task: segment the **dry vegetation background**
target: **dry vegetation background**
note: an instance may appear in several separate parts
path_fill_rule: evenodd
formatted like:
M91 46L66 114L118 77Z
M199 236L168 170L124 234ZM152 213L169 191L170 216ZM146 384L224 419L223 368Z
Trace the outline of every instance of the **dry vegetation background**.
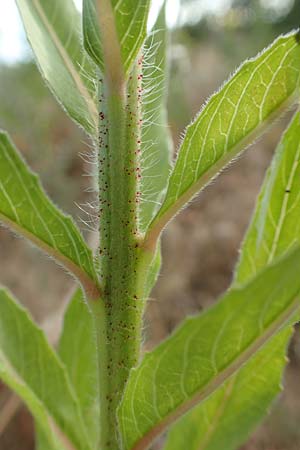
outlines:
M165 337L183 317L201 310L212 304L229 285L242 238L247 226L263 177L288 116L270 129L268 133L227 169L183 212L172 222L163 238L164 262L158 284L152 294L146 316L145 333L147 347L151 347ZM78 154L91 152L86 138L66 117L45 88L36 69L30 60L12 67L0 66L0 127L7 129L33 169L40 173L47 191L58 205L75 217L85 234L89 233L85 221L90 220L77 205L82 205L91 199L91 179L87 175L93 168ZM292 10L279 17L266 14L257 0L236 1L226 16L207 17L196 23L188 24L174 31L170 53L171 67L169 108L171 130L177 147L183 129L205 100L222 82L244 58L251 56L270 42L279 32L288 31L300 21L300 1L296 1ZM52 334L58 332L65 298L72 286L72 280L37 250L0 227L0 282L8 286L21 301L28 306L37 321L51 326ZM242 450L300 450L300 330L296 331L289 350L290 362L285 374L283 393L265 422ZM0 413L0 450L34 450L33 426L26 409L22 407L6 427ZM5 387L0 388L0 407L5 404L9 394Z

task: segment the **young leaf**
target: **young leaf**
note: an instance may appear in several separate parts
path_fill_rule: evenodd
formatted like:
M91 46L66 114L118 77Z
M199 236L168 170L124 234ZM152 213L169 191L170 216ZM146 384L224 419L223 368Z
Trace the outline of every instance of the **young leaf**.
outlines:
M58 350L59 356L66 366L69 376L77 395L80 404L80 408L94 448L96 449L99 436L99 425L100 421L99 417L100 407L99 401L98 382L99 375L98 371L96 338L93 318L84 299L82 292L78 289L73 296L65 313L63 330L60 339Z
M86 50L100 68L104 71L104 64L105 50L102 43L107 42L108 47L107 52L112 52L111 46L116 33L117 42L113 44L118 46L118 50L121 54L121 60L125 74L129 74L131 66L138 54L146 37L146 31L150 0L112 0L83 0L83 25L84 43ZM100 31L99 22L100 15L104 16L104 11L107 16L103 17L106 21ZM107 10L112 12L113 16L112 21L108 20Z
M300 289L300 279L298 275L300 268L300 250L298 248L262 271L247 284L232 289L217 304L201 315L190 318L168 339L151 352L146 354L139 367L132 370L118 414L122 437L125 450L145 450L155 438L182 415L198 403L204 400L216 390L233 375L294 317L300 306L300 301L296 296Z
M88 134L96 135L98 116L95 98L95 87L94 83L95 75L94 65L84 52L81 40L81 20L80 15L76 9L72 0L16 0L25 28L29 41L31 45L41 72L53 93L59 102L73 119L86 130Z
M279 37L272 45L257 57L244 63L236 73L221 89L218 93L214 94L192 124L187 128L174 169L171 175L165 199L149 230L149 246L155 240L168 221L204 186L233 158L259 134L275 116L280 114L283 108L290 104L298 94L300 71L300 47L297 32Z
M165 17L165 8L163 6L151 34L146 41L144 48L144 56L143 87L144 91L142 139L142 167L141 190L142 194L140 208L140 224L142 232L146 230L159 206L165 191L171 167L170 162L172 151L172 143L167 123L166 98L168 73L167 54L167 49L168 35Z
M181 441L186 435L193 436L190 450L217 450L221 447L225 450L235 450L247 437L256 424L263 418L272 401L279 392L283 370L286 363L285 353L292 331L289 327L280 334L270 340L268 345L233 378L202 404L198 406L184 417L174 426L169 435L165 450L179 450ZM299 191L300 163L300 116L299 111L293 119L277 149L260 194L255 213L243 244L240 259L235 276L235 283L244 282L256 274L258 270L273 261L274 257L281 255L300 239L299 217L300 211Z
M41 186L37 176L30 170L16 149L6 133L0 131L0 221L18 233L27 238L64 266L77 277L88 293L92 296L98 295L97 278L93 262L92 253L71 218L63 214L51 201L46 195Z
M64 366L48 343L42 331L33 323L25 309L15 302L5 289L0 289L0 378L23 399L29 408L43 432L56 450L58 442L62 442L63 449L81 450L92 449L82 417L77 399Z

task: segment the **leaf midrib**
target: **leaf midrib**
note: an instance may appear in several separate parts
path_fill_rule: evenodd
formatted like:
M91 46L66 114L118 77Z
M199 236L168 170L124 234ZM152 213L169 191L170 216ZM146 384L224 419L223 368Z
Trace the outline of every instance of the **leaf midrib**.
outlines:
M75 276L82 285L87 295L90 294L90 299L97 299L100 297L100 293L99 288L95 281L79 266L73 262L70 258L54 248L31 232L31 231L20 225L6 216L0 213L0 221L18 234L28 239L32 242L39 248L47 253L51 257L67 269L71 273Z
M221 417L224 412L229 401L235 384L237 374L235 374L228 385L225 390L224 396L216 412L216 414L213 421L210 425L206 435L202 443L198 449L199 450L205 450L205 449L211 440L213 434L217 427L217 425Z
M66 435L65 435L56 421L52 414L43 402L39 399L35 393L20 376L16 371L15 368L2 350L0 348L0 360L4 361L9 370L8 372L4 369L7 374L11 373L16 380L20 386L24 386L30 389L31 394L35 399L36 402L43 408L47 415L49 422L49 426L54 432L58 439L66 448L66 450L77 450ZM1 372L1 367L0 370Z
M286 213L289 200L289 196L285 191L283 201L281 205L280 214L277 227L275 231L272 247L269 255L267 264L270 264L274 257L278 247L279 240L286 218ZM298 145L296 154L286 187L286 191L290 191L291 188L294 181L295 175L299 164L300 148L300 142Z
M184 191L172 205L165 209L160 216L160 212L164 209L164 202L149 227L148 232L145 238L144 245L145 249L152 249L156 242L160 234L172 218L178 214L183 207L192 200L194 196L202 190L208 183L213 181L218 176L220 172L226 168L230 161L244 149L247 149L260 136L265 132L269 125L287 109L295 103L297 96L298 89L295 89L291 95L275 110L261 123L235 145L210 168L202 175L196 183L191 182L191 186Z
M97 109L92 98L89 93L86 87L82 81L78 73L63 44L56 33L44 12L39 0L33 0L33 3L40 18L50 35L63 61L68 69L71 76L75 84L86 103L89 113L93 120L95 128L97 126Z
M185 413L209 396L211 394L242 367L246 362L250 360L253 355L288 322L291 318L299 309L300 305L300 298L296 296L292 303L265 329L263 335L259 336L236 358L230 363L212 380L208 382L200 392L196 392L189 400L181 404L177 409L177 410L168 415L159 423L151 429L138 441L134 445L130 450L146 450L153 441L169 426Z

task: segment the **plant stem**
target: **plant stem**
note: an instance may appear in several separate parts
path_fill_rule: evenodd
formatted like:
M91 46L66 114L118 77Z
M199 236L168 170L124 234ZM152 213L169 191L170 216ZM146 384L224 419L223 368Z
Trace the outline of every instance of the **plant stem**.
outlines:
M100 450L119 450L116 412L131 368L138 362L140 351L142 314L144 307L144 288L148 265L145 261L145 255L140 248L141 240L138 229L138 205L140 197L139 187L141 174L139 165L141 141L141 71L142 61L138 59L125 88L113 90L105 79L102 88L99 137L99 191L100 213L100 245L101 277L106 316L107 364L104 376L106 376L106 397L105 408L101 404L102 410L106 408L108 432Z
M99 378L98 388L99 390L100 414L100 429L98 446L99 450L105 448L105 443L107 442L109 430L106 411L107 411L107 329L105 305L102 299L88 301L93 315L96 333L97 351L97 358Z

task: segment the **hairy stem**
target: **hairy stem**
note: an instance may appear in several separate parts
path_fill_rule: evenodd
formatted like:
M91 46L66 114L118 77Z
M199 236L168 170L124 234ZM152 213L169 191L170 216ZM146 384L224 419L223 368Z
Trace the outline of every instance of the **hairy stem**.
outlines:
M106 320L105 305L101 298L96 301L88 302L93 315L96 333L97 353L97 358L99 379L98 382L100 409L100 435L97 449L101 450L105 448L109 433L109 426L107 418L107 379L108 381L107 372L107 325Z
M142 60L137 60L123 92L110 89L110 85L105 78L102 84L100 102L101 110L99 114L100 121L99 134L99 191L100 213L100 245L101 277L103 285L103 297L105 305L106 323L107 360L106 373L106 405L107 432L101 450L119 450L116 413L130 370L137 362L139 358L141 335L141 324L144 301L144 288L148 265L148 260L154 255L143 252L140 247L140 238L138 228L138 207L140 196L139 188L141 173L139 162L140 158L141 98Z

